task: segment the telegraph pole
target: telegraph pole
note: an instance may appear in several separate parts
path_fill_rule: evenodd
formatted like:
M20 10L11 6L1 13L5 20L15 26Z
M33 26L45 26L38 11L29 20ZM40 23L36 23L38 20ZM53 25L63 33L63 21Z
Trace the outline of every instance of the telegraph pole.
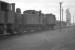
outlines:
M42 23L40 21L41 19L41 9L39 12L39 22L40 25ZM40 28L40 26L39 24L39 30Z
M62 8L62 22L63 20L63 6Z
M60 6L60 32L61 30L61 14L62 2L59 2Z
M73 25L74 23L74 15L73 17Z
M63 6L62 8L62 23L63 21ZM63 23L62 26L63 28Z

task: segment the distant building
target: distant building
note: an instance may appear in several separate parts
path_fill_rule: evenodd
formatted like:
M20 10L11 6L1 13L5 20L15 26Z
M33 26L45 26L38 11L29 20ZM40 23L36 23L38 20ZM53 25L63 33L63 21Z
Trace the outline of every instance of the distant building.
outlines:
M66 9L66 19L67 25L70 25L71 21L71 14L69 10L70 9Z

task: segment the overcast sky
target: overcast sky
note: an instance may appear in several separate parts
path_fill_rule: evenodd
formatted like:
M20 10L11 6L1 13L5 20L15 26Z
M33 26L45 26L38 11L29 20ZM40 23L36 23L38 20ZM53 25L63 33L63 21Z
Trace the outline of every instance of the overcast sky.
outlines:
M60 18L59 16L60 16L60 11L59 10L61 8L59 7L59 2L60 0L3 0L3 1L7 1L7 2L15 2L16 3L16 8L21 8L22 13L24 10L28 10L31 9L31 10L38 10L38 11L41 10L43 13L52 13L56 15L57 20L59 20ZM72 19L73 19L73 16L75 16L74 12L75 13L75 0L63 0L63 3L62 5L64 9L64 20L67 20L65 19L66 17L65 15L66 15L65 11L67 8L70 8L71 15ZM73 21L73 20L71 22ZM62 1L62 0L61 0Z

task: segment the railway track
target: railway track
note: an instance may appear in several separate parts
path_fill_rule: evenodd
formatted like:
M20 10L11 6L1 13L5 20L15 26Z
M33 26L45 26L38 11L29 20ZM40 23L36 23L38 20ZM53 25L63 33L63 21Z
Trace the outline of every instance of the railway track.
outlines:
M37 33L35 34L42 32L50 31L59 30L60 28L59 26L58 28L46 30L31 30L29 33L28 31L18 32L17 33L15 32L17 34L9 35L11 34L5 35L0 35L0 40L4 40L10 38L17 36L20 36L33 34ZM68 26L64 27L61 27L61 29L63 29L75 27L75 26Z
M75 26L63 26L65 27L61 26L63 27L57 26L53 29L49 29L41 30L32 30L28 31L22 30L18 32L13 32L15 33L11 35L16 35L21 34L19 35L23 34L26 34L38 32L51 31L49 30L53 31L52 30L62 29L74 27ZM6 36L10 36L10 33L9 33L6 35L7 34L2 35L2 33L0 36Z

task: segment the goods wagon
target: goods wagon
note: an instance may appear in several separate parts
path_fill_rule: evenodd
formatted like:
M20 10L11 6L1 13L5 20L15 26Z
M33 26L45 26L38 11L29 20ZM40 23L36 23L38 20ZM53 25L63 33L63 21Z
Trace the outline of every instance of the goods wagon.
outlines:
M44 28L45 26L48 30L49 28L53 29L55 25L56 21L55 15L51 14L45 14L45 17L43 21L44 21Z

